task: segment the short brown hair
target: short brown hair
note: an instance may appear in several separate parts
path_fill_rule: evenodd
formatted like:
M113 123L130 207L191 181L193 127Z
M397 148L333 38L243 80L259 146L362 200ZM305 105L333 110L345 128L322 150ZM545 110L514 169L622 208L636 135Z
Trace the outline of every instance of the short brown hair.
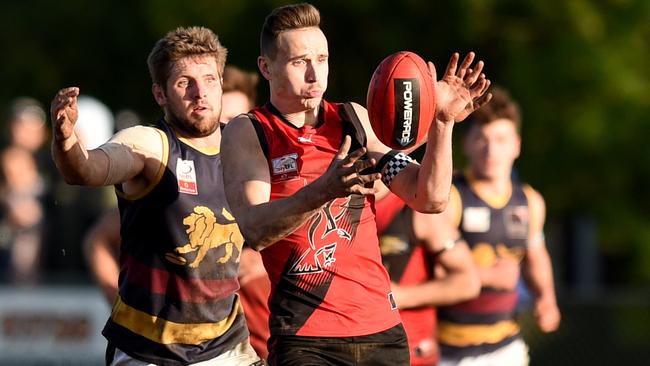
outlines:
M296 29L311 27L320 27L320 12L313 5L306 3L296 4L288 5L276 8L266 17L261 33L260 40L260 49L261 55L267 56L273 60L276 55L277 49L275 41L281 32Z
M235 91L239 91L246 95L251 106L256 105L257 87L259 77L256 73L244 71L232 65L226 65L223 74L223 85L222 87L223 93Z
M218 38L210 29L203 27L180 27L168 33L156 43L148 57L147 62L149 70L153 83L159 84L164 88L171 72L172 65L179 60L186 57L199 57L206 56L215 58L219 74L222 76L226 60L227 50L219 41Z
M521 127L521 117L519 105L511 99L510 95L505 89L498 87L494 87L491 91L493 96L490 102L473 112L469 117L467 122L468 126L466 131L469 131L471 126L478 125L483 125L498 119L507 119L513 122L516 128L517 132L519 132Z

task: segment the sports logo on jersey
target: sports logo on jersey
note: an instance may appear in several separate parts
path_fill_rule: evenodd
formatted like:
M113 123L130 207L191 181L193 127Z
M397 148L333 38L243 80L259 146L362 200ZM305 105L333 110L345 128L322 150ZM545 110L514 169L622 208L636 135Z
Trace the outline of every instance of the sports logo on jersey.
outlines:
M308 134L307 137L303 136L298 136L297 138L300 143L308 143L313 144L312 138L313 134Z
M489 231L491 223L491 219L490 210L488 207L466 207L463 211L462 227L464 231L469 232L485 232Z
M519 239L526 239L528 235L529 219L529 211L527 206L515 206L511 207L507 207L504 211L504 222L507 233L509 237Z
M298 156L295 152L291 154L283 155L283 156L272 159L272 181L274 182L283 181L299 177L298 166Z
M288 273L290 275L303 275L323 272L325 268L331 267L336 261L336 250L339 242L347 241L348 242L352 240L352 235L349 230L339 225L343 222L349 222L349 220L342 219L349 213L349 205L350 197L333 200L325 205L314 218L309 228L309 246L292 265Z
M186 232L188 235L188 243L184 246L175 248L173 252L166 253L165 258L172 263L179 265L187 265L191 268L197 268L206 257L208 251L219 248L223 246L225 248L223 256L217 259L215 263L226 264L233 256L233 249L237 248L237 255L233 261L239 262L243 244L243 237L233 217L224 207L219 217L209 208L205 206L196 206L190 214L183 219L183 224L187 226Z
M194 162L191 160L182 160L181 158L177 158L176 173L178 184L179 192L194 195L198 195L198 190L195 167L194 166Z

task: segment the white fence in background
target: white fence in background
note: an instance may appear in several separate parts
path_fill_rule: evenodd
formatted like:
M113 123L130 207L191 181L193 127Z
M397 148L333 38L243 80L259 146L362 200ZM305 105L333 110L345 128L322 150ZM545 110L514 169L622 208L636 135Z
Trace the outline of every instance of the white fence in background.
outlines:
M0 365L88 365L103 365L106 342L100 332L109 314L110 309L99 290L92 287L69 287L65 286L24 288L0 287Z

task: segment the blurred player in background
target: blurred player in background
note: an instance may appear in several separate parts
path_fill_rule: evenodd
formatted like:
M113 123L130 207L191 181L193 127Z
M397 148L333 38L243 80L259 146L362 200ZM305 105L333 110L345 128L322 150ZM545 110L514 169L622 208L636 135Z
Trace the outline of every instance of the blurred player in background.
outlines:
M410 208L398 197L379 184L382 188L375 204L377 226L383 263L387 270L393 283L392 288L408 339L412 366L429 366L436 365L439 359L439 354L436 331L436 306L449 305L476 297L480 290L480 281L470 252L465 243L458 243L450 230L448 234L433 231L431 221L434 215L417 212ZM435 266L440 266L443 272L435 275Z
M556 331L560 321L560 315L556 302L551 263L544 239L545 204L541 195L529 186L512 178L513 163L520 155L520 129L521 119L518 107L502 89L495 89L492 101L468 117L463 145L469 164L466 171L454 177L451 198L447 209L432 222L434 232L447 232L452 229L455 237L461 237L470 247L481 278L481 295L477 298L453 306L438 308L439 336L442 356L441 365L527 365L529 361L528 350L521 337L519 328L514 317L518 298L517 286L520 276L520 264L523 264L524 278L534 297L534 309L537 323L543 332Z

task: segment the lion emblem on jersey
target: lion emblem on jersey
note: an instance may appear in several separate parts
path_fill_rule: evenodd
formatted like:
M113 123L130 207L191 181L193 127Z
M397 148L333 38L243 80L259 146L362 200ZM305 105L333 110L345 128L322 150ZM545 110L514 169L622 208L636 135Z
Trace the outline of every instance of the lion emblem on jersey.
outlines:
M190 241L186 245L177 248L172 252L166 254L166 259L173 263L181 265L186 265L190 259L189 253L196 253L193 260L189 263L189 268L197 268L204 259L209 250L225 246L225 254L216 261L223 264L229 261L233 255L233 250L236 246L238 252L235 262L239 262L243 244L243 237L232 215L224 208L220 214L230 223L224 224L219 223L216 216L208 207L202 206L196 206L191 214L184 218L183 224L187 226L186 232Z

